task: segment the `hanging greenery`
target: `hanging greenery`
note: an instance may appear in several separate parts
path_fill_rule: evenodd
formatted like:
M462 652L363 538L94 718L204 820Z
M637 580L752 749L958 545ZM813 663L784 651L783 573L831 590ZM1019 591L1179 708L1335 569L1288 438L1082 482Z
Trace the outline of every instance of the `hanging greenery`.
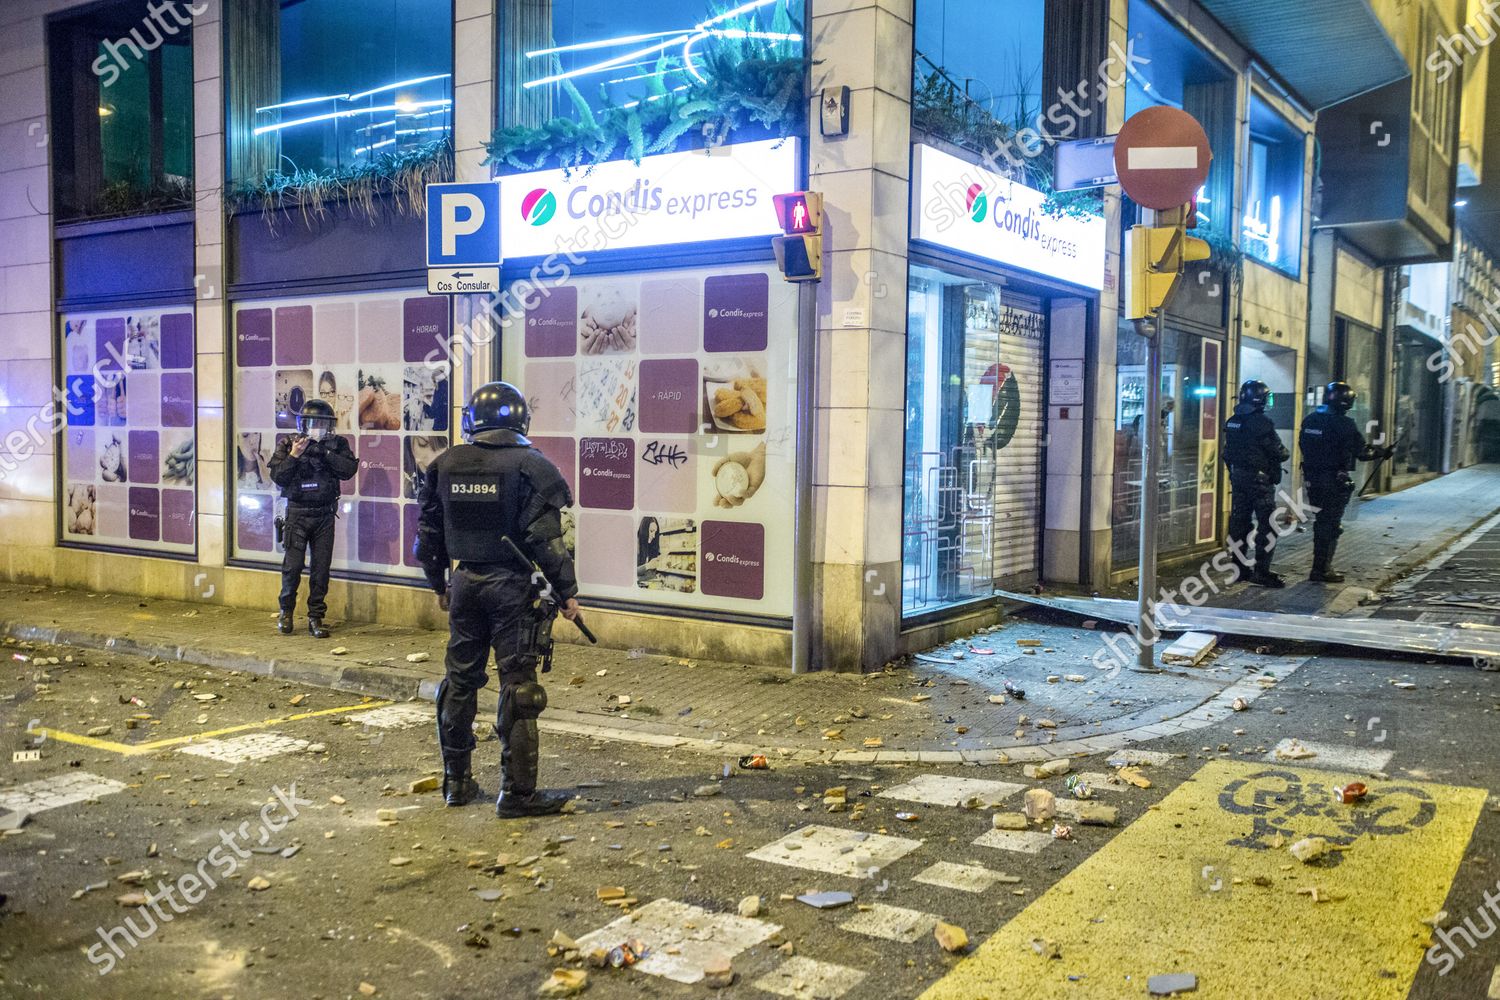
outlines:
M68 221L88 220L95 221L123 217L191 209L193 205L193 182L189 179L168 176L146 186L131 180L121 180L109 183L98 191L88 206Z
M526 171L549 167L584 169L623 156L638 164L644 156L668 152L685 144L720 145L738 132L785 139L805 132L806 104L804 80L810 62L801 54L801 25L779 4L768 30L752 17L739 16L716 22L726 33L705 38L695 49L692 66L696 69L679 88L667 89L668 74L686 71L680 56L662 54L644 82L645 90L637 99L618 105L604 84L592 105L568 78L558 82L571 107L572 115L558 115L536 127L515 125L496 129L488 143L486 162L506 171ZM726 12L726 7L710 9L710 20ZM752 35L798 36L798 41Z
M374 224L386 207L403 216L421 216L425 211L425 185L453 179L454 172L453 149L450 140L444 137L404 151L383 153L364 163L327 171L292 169L288 172L271 171L254 181L246 182L230 190L228 197L231 209L258 208L268 225L273 227L278 214L296 212L309 229L315 219L323 219L335 205L347 205L352 214Z

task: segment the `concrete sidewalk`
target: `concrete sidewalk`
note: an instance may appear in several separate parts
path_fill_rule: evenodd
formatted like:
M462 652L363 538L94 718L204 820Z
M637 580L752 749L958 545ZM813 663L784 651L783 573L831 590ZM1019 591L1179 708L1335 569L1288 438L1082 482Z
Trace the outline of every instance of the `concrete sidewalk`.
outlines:
M1312 563L1313 536L1310 523L1280 539L1273 557L1273 570L1285 577L1289 586L1276 591L1241 583L1206 601L1214 607L1335 616L1348 612L1364 599L1420 566L1500 509L1500 464L1469 467L1396 493L1351 502L1343 523L1344 529L1336 557L1336 567L1348 577L1342 585L1314 584L1307 579ZM1161 570L1160 585L1175 590L1183 580L1198 574L1213 555L1203 559ZM1135 596L1134 582L1101 595L1129 599Z
M1132 743L1207 725L1229 714L1235 698L1255 699L1272 677L1283 680L1302 660L1230 651L1187 673L1152 675L1102 670L1093 661L1113 633L1017 619L986 633L911 660L910 666L862 676L828 673L794 676L783 670L558 644L554 670L544 678L551 704L542 721L544 729L597 739L693 750L731 759L756 752L783 758L859 763L890 761L1001 763L1118 750ZM0 588L0 631L16 640L112 651L244 672L391 699L431 699L442 670L445 633L352 623L324 641L276 633L273 613L208 603L188 603L6 584ZM481 696L483 712L494 712L494 683ZM1026 691L1024 701L1004 693L1007 681Z

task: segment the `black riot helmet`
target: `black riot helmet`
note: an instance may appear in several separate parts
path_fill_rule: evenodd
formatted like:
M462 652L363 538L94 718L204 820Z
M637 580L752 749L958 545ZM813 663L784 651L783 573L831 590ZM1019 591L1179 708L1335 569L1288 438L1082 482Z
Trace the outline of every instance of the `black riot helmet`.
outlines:
M1268 385L1262 381L1257 379L1246 380L1241 386L1238 398L1240 403L1250 405L1258 410L1262 410L1273 404L1273 396Z
M491 382L480 387L471 395L462 417L462 431L465 438L470 438L484 431L507 430L523 436L527 433L530 421L530 410L524 395L514 386L505 382Z
M314 431L323 432L315 436L321 437L334 431L336 420L335 411L329 403L320 398L312 398L305 402L297 415L296 426L300 434L312 436Z
M1349 383L1342 381L1334 381L1327 384L1324 391L1324 403L1332 409L1340 413L1347 413L1353 406L1357 399L1357 394L1355 390Z

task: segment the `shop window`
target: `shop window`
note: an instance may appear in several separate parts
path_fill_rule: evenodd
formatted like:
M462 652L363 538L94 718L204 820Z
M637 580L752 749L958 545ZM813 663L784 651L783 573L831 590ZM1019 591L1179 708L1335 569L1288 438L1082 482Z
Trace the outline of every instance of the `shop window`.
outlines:
M235 303L233 321L234 557L247 562L279 564L283 552L274 524L286 507L270 477L269 462L280 442L295 433L297 415L306 401L320 397L336 411L336 432L348 440L359 460L359 472L342 487L333 563L335 571L420 580L422 573L412 554L418 515L417 492L419 477L452 440L448 300L420 293L368 292L357 294Z
M1034 583L1039 572L1041 518L1042 376L1046 325L1041 302L986 281L922 266L912 266L909 287L903 538L903 614L913 616L992 595L998 589Z
M190 13L183 4L157 5L161 14L154 17L148 3L131 0L90 9L86 14L53 21L48 33L56 214L59 221L108 218L184 209L192 205L192 115L193 93Z
M1258 97L1252 97L1250 112L1250 137L1242 229L1242 245L1247 255L1294 277L1300 273L1302 241L1302 220L1305 137Z
M63 499L62 539L65 544L187 556L195 551L196 456L195 421L194 322L191 308L148 309L66 314L60 318L65 389L61 453Z
M313 183L319 178L384 178L444 154L452 129L452 0L238 0L225 6L228 43L228 161L231 181L269 188Z
M669 152L681 147L787 136L799 130L805 120L802 3L791 0L750 0L734 4L705 0L664 0L643 4L623 4L615 0L499 0L499 127L492 152L502 171L518 171L550 166L583 166L601 161Z
M1198 196L1199 235L1217 234L1228 238L1232 233L1230 214L1234 191L1235 170L1237 77L1229 68L1212 57L1147 0L1132 0L1129 7L1129 32L1137 57L1126 80L1126 117L1151 106L1167 106L1186 111L1203 124L1213 155L1209 176Z
M916 0L913 82L913 127L921 132L985 154L1003 143L1017 159L1041 151L1042 138L1036 131L1038 114L1045 114L1042 91L1045 0L1022 0L1005 4L1004 16L998 16L992 0Z
M1230 403L1222 398L1220 376L1222 361L1222 343L1169 328L1162 336L1162 426L1158 472L1158 552L1168 556L1215 543L1217 535L1218 434ZM1112 514L1114 566L1122 568L1137 565L1142 502L1146 375L1146 341L1131 329L1122 326L1118 334L1117 401Z
M540 293L524 279L508 289L525 313L502 321L500 375L524 391L531 409L530 440L559 469L571 488L575 504L564 513L565 532L577 541L577 578L586 597L657 607L726 612L782 619L791 616L795 483L797 291L769 265L745 265L573 277Z

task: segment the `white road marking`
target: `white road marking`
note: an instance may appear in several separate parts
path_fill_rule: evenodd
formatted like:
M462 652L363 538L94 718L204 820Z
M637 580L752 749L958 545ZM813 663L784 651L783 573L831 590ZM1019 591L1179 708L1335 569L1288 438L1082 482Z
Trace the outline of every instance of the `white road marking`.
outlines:
M87 772L73 771L64 774L32 781L0 792L0 808L33 814L119 792L127 787L124 783L101 777Z
M1049 833L1029 831L990 830L974 841L973 845L1036 855L1055 841Z
M635 971L690 985L704 979L703 965L712 958L720 956L732 960L738 953L763 942L781 930L780 926L767 921L708 911L699 907L666 899L656 899L631 914L624 916L576 940L584 955L596 947L612 948L627 940L638 939L648 947L650 954L631 968ZM678 953L668 955L668 948Z
M1199 149L1195 146L1185 146L1165 147L1132 147L1127 152L1127 169L1132 170L1172 170L1197 169L1199 160Z
M1306 740L1282 739L1263 759L1267 761L1301 767L1312 767L1348 771L1384 771L1393 755L1393 751L1329 744ZM1294 743L1314 753L1313 757L1298 759L1278 756L1278 752L1289 750Z
M801 829L768 844L747 855L751 859L853 878L871 878L885 866L907 855L921 846L921 841L815 825Z
M432 708L412 703L399 703L348 716L351 721L382 729L405 729L420 726L435 725L435 712Z
M808 1000L819 999L836 1000L859 984L866 976L866 972L830 963L816 961L802 956L794 956L753 983L755 988L780 996Z
M1026 786L1007 782L932 774L921 774L904 783L880 792L878 797L912 801L935 805L958 806L976 798L982 805L997 803L1023 790Z
M303 749L309 745L309 741L295 738L272 732L250 734L225 740L208 739L181 747L178 752L233 764L267 759Z
M915 882L977 894L985 892L1002 879L1004 875L979 866L958 864L949 862L937 862L912 878Z
M934 915L915 910L875 903L865 911L857 912L852 918L839 926L842 930L870 937L910 944L933 930L939 918Z

